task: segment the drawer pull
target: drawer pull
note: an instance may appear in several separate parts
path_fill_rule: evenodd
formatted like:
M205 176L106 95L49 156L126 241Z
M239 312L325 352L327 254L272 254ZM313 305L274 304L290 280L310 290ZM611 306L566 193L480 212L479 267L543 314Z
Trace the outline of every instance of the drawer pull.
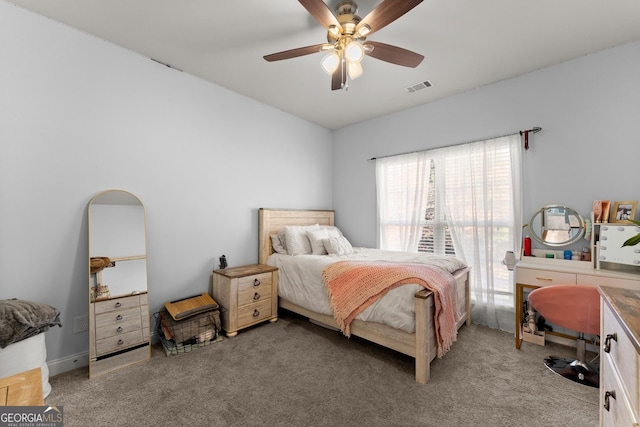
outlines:
M610 410L610 398L616 399L615 391L613 390L611 391L607 391L605 392L604 401L604 409L608 411Z
M124 342L121 338L119 341L118 339L117 345L123 345L124 343Z
M255 309L254 310L254 311L252 315L254 319L255 318L258 317L260 314L259 310Z
M260 298L261 297L259 293L255 292L257 293L254 293L253 299L254 301L258 301Z
M123 319L122 315L117 315L116 320L118 321Z
M254 281L253 286L256 287L260 286L261 283L259 279L255 278L257 279L254 279Z
M614 334L607 334L604 345L604 352L609 353L610 353L611 347L611 342L612 340L617 342L617 333L612 333Z
M550 282L554 280L552 278L536 277L537 280L545 281L549 281Z
M118 301L115 305L115 308L120 308L122 304L119 302Z
M123 329L122 327L118 327L116 330L116 332L120 333L121 331L122 333Z

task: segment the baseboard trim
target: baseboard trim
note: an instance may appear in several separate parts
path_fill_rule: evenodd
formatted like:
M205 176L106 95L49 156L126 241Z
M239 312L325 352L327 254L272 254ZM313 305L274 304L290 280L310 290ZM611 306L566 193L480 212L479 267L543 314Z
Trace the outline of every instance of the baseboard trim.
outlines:
M49 370L49 376L53 376L57 375L82 367L88 367L89 363L89 355L88 350L84 352L75 354L51 361L47 361L47 365ZM152 332L150 337L152 345L158 342L159 338L155 332Z
M88 367L89 357L88 351L86 352L80 353L73 355L66 356L66 357L46 362L49 369L49 375L52 376L58 375L81 367Z

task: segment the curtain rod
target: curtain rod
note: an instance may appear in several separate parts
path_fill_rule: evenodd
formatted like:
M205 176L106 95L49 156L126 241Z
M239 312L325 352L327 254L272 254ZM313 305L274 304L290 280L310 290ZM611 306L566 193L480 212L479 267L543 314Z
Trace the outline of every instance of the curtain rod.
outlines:
M499 138L518 134L523 135L524 133L526 140L525 145L525 149L528 149L528 133L536 133L542 130L542 128L537 126L530 129L492 137L459 143L443 146L413 151L374 157L367 159L367 161L371 161L384 158L397 156L402 155L415 153L428 150L432 150L436 149L445 148L477 142L486 140Z

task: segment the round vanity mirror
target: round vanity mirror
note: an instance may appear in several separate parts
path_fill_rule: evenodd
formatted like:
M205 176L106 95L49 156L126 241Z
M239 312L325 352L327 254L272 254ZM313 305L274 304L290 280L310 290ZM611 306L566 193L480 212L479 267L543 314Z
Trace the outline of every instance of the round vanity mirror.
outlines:
M585 232L585 222L582 216L574 210L568 207L561 205L547 205L534 213L529 222L529 227L532 238L545 245L558 247L569 245L577 241L583 237Z

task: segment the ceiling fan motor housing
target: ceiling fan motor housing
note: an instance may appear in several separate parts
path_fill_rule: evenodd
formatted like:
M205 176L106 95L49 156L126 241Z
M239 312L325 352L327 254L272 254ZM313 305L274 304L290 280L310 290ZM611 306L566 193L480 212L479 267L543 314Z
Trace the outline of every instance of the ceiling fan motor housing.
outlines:
M356 32L356 27L362 18L357 15L357 4L350 0L346 0L339 3L336 7L336 18L342 27L342 31L336 36L329 30L327 34L327 39L329 43L334 44L343 37L347 36L352 40L364 41L366 37L352 37Z

